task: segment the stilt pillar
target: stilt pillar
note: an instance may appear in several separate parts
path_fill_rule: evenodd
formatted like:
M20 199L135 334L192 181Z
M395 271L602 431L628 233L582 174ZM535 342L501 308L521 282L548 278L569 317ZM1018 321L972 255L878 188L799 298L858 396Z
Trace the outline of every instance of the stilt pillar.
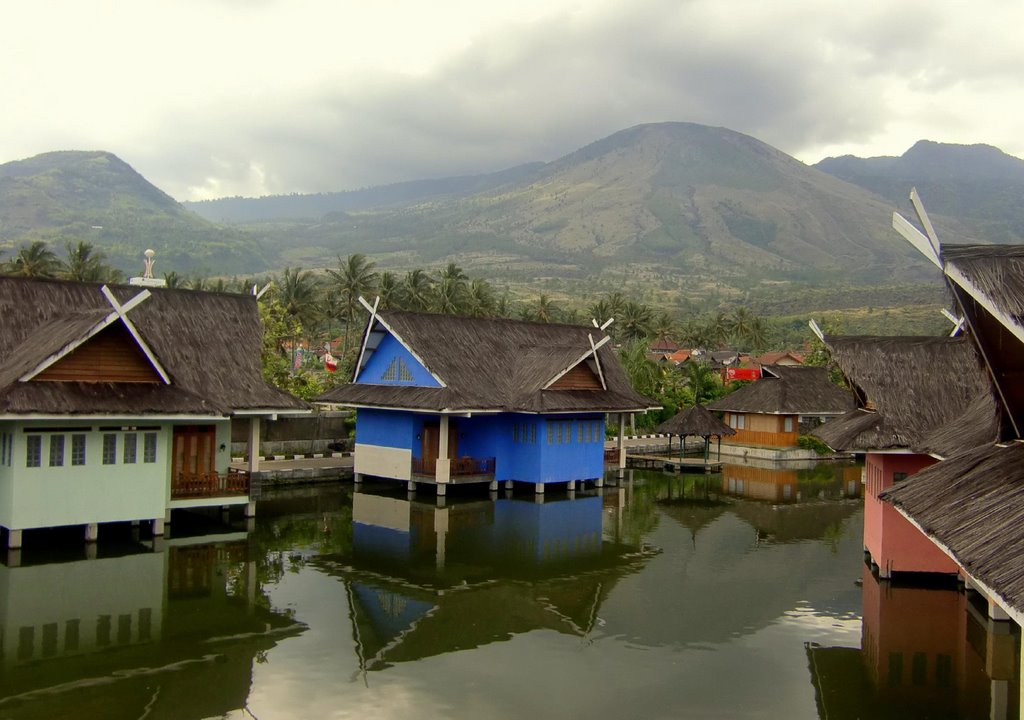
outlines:
M545 493L544 483L534 483L535 490L535 494L542 495Z
M567 490L571 492L576 490L576 481L572 480L567 482Z
M155 536L161 536L165 534L164 519L162 518L155 518L151 520L152 530L152 534Z
M411 480L407 482L407 492L411 493L415 493L416 489L416 483Z
M249 501L245 506L244 513L244 517L249 518L255 517L256 511L256 503L253 501Z
M494 480L490 482L489 487L489 491L493 492L498 490L498 481Z
M10 568L15 568L21 565L21 549L9 549L7 553L6 565Z
M18 529L16 530L13 529L8 531L7 549L16 550L22 548L22 530Z
M248 443L248 458L247 471L251 474L259 471L261 438L260 440L261 428L261 419L254 415L250 420Z
M621 412L618 417L618 436L617 440L618 460L618 465L619 469L624 469L626 466L626 452L624 440L625 434L625 415Z
M440 497L446 496L447 484L439 484L436 486L437 496Z
M84 538L87 543L95 543L98 539L98 524L93 523L85 525Z
M508 491L514 490L513 489L514 485L513 480L506 480L504 485L504 489Z

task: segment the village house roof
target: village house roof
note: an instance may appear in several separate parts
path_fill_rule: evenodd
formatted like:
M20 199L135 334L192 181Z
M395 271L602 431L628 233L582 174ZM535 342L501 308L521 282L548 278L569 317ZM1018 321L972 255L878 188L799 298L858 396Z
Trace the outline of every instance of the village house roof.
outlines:
M364 333L362 363L355 371L355 381L381 338L389 332L407 348L439 382L441 387L354 383L339 386L318 397L316 401L361 407L374 407L443 412L522 412L526 413L629 412L653 409L657 404L635 392L608 342L593 352L594 344L600 344L605 333L592 327L408 312L388 312L375 315ZM596 388L558 389L549 386L574 367L588 376Z
M834 450L861 451L903 449L945 456L997 439L999 430L998 409L988 377L972 340L967 337L911 337L842 336L826 338L825 342L835 360L854 389L859 408L816 429L814 434Z
M99 284L46 279L0 277L0 415L221 415L262 412L307 412L308 404L267 384L261 376L260 347L262 332L254 296L248 296L153 288L145 299L132 301L142 290L138 287L109 285L110 301ZM132 356L148 375L131 381L69 377L60 380L46 375L77 352L95 348L100 341Z
M954 245L944 244L941 250L946 272L950 278L977 299L981 300L988 311L1024 341L1024 245Z
M1024 520L1024 443L1016 441L1004 445L986 444L920 471L907 480L882 493L880 497L895 506L938 543L974 578L990 588L1019 611L1024 610Z
M804 358L803 353L791 350L782 350L780 351L768 351L753 359L758 366L782 364L803 364Z
M777 414L819 415L825 416L840 415L853 409L855 404L852 394L829 381L827 367L781 366L765 366L762 370L762 379L745 386L708 405L708 410L750 413Z
M658 425L654 432L683 437L687 436L706 437L735 435L736 431L700 404L695 404Z

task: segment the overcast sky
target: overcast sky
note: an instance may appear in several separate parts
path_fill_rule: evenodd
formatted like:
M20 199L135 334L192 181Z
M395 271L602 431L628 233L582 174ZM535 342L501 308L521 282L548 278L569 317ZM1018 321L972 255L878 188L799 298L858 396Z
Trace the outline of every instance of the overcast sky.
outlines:
M112 151L177 200L341 190L412 179L493 171L535 160L547 161L634 124L675 120L723 126L752 135L810 164L832 154L899 155L919 139L992 145L1024 157L1024 41L1024 3L1014 0L524 0L153 0L138 2L0 0L0 163L60 149L99 149Z

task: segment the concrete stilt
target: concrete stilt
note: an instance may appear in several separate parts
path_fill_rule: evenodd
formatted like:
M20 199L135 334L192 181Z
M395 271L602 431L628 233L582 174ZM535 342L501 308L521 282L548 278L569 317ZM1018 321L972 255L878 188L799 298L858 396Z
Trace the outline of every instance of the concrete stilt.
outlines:
M544 483L535 483L534 486L535 490L535 494L542 495L545 493Z
M85 525L84 536L86 543L95 543L98 539L98 524L92 523Z
M512 480L506 480L504 486L505 490L509 490L509 491L513 489L514 481Z
M439 484L436 486L437 490L437 497L443 497L446 495L447 485L445 484Z
M498 488L498 481L494 480L489 483L489 491L496 491Z
M164 536L155 536L152 541L152 548L153 552L163 552L166 547L166 541Z
M164 520L160 518L155 518L151 521L152 523L152 532L154 536L160 536L164 535L165 529L164 524Z
M87 560L95 560L97 557L97 543L93 542L90 542L85 544L85 556Z
M6 565L11 568L18 567L21 565L21 549L9 549L7 553Z
M416 489L416 483L411 480L407 482L407 491L411 493L414 493Z
M576 490L576 482L574 481L568 481L567 486L567 490L571 492Z
M8 530L8 535L7 548L13 550L20 549L22 546L22 530L18 529Z
M360 473L354 473L353 477L354 483L359 484L363 482L363 475Z
M604 487L604 477L600 477L595 480L595 487L600 488Z
M246 504L244 511L244 517L249 518L255 517L256 511L256 503L253 501L251 501Z
M171 524L172 518L172 510L169 508L167 508L164 517L164 521L165 525Z
M247 517L244 519L246 532L253 532L255 529L255 517Z

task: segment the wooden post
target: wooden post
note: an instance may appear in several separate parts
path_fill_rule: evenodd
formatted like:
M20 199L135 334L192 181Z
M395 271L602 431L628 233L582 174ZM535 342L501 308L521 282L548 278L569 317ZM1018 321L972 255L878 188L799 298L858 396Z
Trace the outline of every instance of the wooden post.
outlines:
M626 468L626 455L624 442L625 426L625 417L623 413L619 413L618 432L618 466L620 470Z
M438 454L436 465L435 479L437 483L448 483L450 480L450 459L448 456L449 432L449 417L441 414L439 426L439 441Z
M260 426L261 420L257 415L250 418L250 423L248 443L248 464L247 468L250 475L250 484L252 481L251 474L259 471L260 454Z

